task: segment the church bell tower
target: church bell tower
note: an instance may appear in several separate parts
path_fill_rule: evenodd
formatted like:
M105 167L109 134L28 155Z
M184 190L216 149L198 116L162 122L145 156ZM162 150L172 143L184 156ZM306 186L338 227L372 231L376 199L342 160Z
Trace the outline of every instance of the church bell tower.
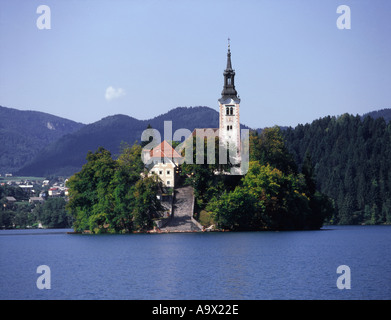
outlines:
M236 148L238 157L240 157L240 142L241 144L240 135L240 101L235 86L235 71L232 67L230 45L228 38L227 66L224 72L224 84L220 99L218 100L220 109L219 124L219 133L220 141L230 148Z

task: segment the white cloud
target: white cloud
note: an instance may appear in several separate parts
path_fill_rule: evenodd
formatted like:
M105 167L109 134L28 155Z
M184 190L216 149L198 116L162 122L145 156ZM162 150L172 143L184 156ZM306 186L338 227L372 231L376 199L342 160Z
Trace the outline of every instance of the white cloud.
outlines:
M125 93L124 89L120 88L117 89L111 86L110 86L106 89L105 96L105 97L107 101L111 101L111 100L119 98L125 95Z

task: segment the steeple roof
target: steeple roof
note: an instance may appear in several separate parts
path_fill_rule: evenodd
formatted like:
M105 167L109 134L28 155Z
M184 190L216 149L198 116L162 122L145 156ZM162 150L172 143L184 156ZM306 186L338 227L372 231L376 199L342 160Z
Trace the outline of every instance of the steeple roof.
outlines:
M227 61L227 65L225 70L224 71L223 76L224 74L224 84L222 94L220 101L226 100L228 99L232 99L236 101L240 101L237 95L237 92L234 85L235 71L232 67L231 57L230 44L229 42L228 44Z
M230 48L230 44L228 44L227 62L227 65L226 70L232 70L231 55Z

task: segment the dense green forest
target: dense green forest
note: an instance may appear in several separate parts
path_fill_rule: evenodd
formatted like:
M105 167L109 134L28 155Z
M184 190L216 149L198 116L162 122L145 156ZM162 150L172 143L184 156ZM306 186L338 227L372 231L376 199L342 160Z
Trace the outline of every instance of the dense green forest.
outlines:
M73 215L75 231L83 231L88 230L92 233L123 233L135 231L149 230L153 228L153 219L159 218L159 214L163 209L157 197L160 186L157 176L148 177L145 173L145 169L141 157L141 146L136 144L131 147L123 146L121 153L117 160L113 160L112 154L101 146L95 153L89 152L87 156L87 163L83 166L82 170L71 177L67 184L69 188L69 201L66 209Z
M376 118L356 116L345 114L339 117L327 117L316 120L310 124L299 125L294 128L288 128L284 133L289 151L293 154L296 163L301 167L305 160L306 154L310 154L314 165L314 174L318 189L332 198L336 211L328 223L337 224L372 224L391 223L391 122L386 122L383 117Z

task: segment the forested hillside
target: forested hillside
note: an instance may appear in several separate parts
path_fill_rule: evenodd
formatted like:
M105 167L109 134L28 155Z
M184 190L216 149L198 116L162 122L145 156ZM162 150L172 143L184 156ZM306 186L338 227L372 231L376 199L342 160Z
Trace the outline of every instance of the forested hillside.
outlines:
M33 159L43 148L62 137L63 135L71 133L83 127L83 124L51 115L46 113L31 111L22 111L0 106L0 174L8 173L12 173Z
M363 118L359 116L345 114L339 117L327 117L316 120L310 124L299 125L294 128L288 128L284 132L288 147L300 167L303 163L306 153L310 154L313 163L316 176L316 180L319 190L331 197L334 201L336 212L331 221L332 223L345 224L372 223L391 223L391 122L386 122L383 117L373 118L368 116ZM389 117L391 109L389 109L382 113Z
M380 117L384 118L384 120L388 123L390 120L391 122L391 108L385 108L387 109L383 109L366 113L360 117L363 119L368 116L372 117L372 118L376 119Z
M121 141L132 141L136 134L144 129L137 119L122 115L116 115L107 117L95 123L87 125L76 132L62 137L54 143L47 146L33 161L29 163L17 172L18 175L48 176L46 175L69 176L79 171L86 160L86 154L90 151L95 152L101 145L111 151L114 155L119 152Z

